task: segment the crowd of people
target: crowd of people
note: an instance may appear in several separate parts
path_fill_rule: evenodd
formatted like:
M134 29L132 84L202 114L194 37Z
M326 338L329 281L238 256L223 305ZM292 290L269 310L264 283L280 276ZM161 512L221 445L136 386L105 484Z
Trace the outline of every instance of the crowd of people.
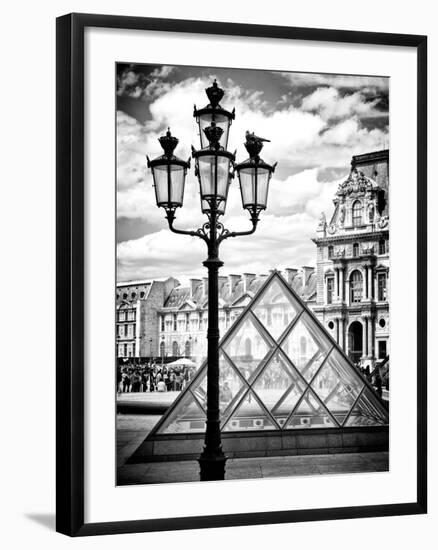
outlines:
M155 392L180 391L184 389L191 379L195 371L194 367L168 367L165 365L153 363L135 364L128 363L123 365L119 365L117 371L117 393L142 392Z
M378 365L371 371L370 366L361 367L357 365L358 370L359 369L363 376L375 389L379 396L382 397L383 392L383 388L389 391L389 377L387 377L383 381L380 372Z
M117 371L117 393L144 392L157 392L180 391L184 389L190 381L196 370L194 367L178 366L173 367L151 362L146 364L127 363L123 365L119 365ZM377 366L372 372L368 366L364 367L356 365L363 375L375 388L380 397L384 387L389 390L389 376L383 382ZM278 386L283 387L285 381L276 378L272 380L265 376L262 382L264 389L274 389ZM225 393L231 392L228 385Z

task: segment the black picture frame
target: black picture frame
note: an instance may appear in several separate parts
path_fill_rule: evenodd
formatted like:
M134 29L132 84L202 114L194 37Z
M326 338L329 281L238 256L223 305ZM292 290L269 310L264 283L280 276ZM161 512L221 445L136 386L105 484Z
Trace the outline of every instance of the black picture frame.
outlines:
M56 530L70 536L77 536L252 525L427 513L427 505L427 229L427 37L423 36L215 22L134 17L74 13L57 18L57 172L57 354L56 457L57 463ZM417 296L418 309L417 320L417 501L407 503L255 513L153 519L85 524L84 517L84 153L84 31L86 27L100 27L154 31L278 38L284 39L412 47L417 51L417 273L418 277Z

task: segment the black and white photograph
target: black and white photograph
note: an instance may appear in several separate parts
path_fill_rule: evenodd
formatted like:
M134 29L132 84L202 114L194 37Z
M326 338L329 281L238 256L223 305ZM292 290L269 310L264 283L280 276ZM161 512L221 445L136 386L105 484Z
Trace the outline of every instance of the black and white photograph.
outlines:
M438 33L431 2L419 0L410 11L394 1L368 3L357 10L351 1L271 2L267 4L169 0L165 3L67 0L38 4L27 1L6 4L2 36L4 56L2 242L4 373L2 441L2 548L14 549L74 550L198 550L270 549L273 543L312 550L429 549L436 536L438 513L435 422L438 406L432 392L438 383L438 369L433 367L438 261L434 209L438 196L438 165L427 158L438 149L435 115L438 90Z
M116 411L116 485L132 485L385 472L389 471L390 346L391 342L390 291L390 131L389 108L390 78L382 76L312 73L118 62L116 66L116 262L114 368Z

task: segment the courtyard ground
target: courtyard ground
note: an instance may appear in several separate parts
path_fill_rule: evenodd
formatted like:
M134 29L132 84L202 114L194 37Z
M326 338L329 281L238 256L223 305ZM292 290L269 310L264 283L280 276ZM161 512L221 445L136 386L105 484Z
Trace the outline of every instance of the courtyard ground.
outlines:
M388 472L389 464L388 452L371 452L367 453L333 454L327 455L301 455L291 456L229 459L226 466L226 480L313 475L376 472ZM199 466L196 460L131 464L125 463L160 419L162 415L134 414L117 414L117 475L118 485L186 482L199 480ZM171 404L177 396L178 392L170 392L166 394L124 394L118 397L118 403L137 403L142 406L149 402Z

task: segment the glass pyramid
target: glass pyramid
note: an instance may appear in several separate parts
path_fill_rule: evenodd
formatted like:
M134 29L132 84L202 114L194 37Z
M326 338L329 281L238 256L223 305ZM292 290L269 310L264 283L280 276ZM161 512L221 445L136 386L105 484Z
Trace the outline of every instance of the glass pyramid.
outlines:
M388 424L388 411L373 389L361 375L298 296L287 284L278 272L273 272L241 315L220 342L220 410L222 431L231 432L325 428L379 426ZM196 375L148 436L159 434L199 433L205 431L207 375L207 365L205 361Z

